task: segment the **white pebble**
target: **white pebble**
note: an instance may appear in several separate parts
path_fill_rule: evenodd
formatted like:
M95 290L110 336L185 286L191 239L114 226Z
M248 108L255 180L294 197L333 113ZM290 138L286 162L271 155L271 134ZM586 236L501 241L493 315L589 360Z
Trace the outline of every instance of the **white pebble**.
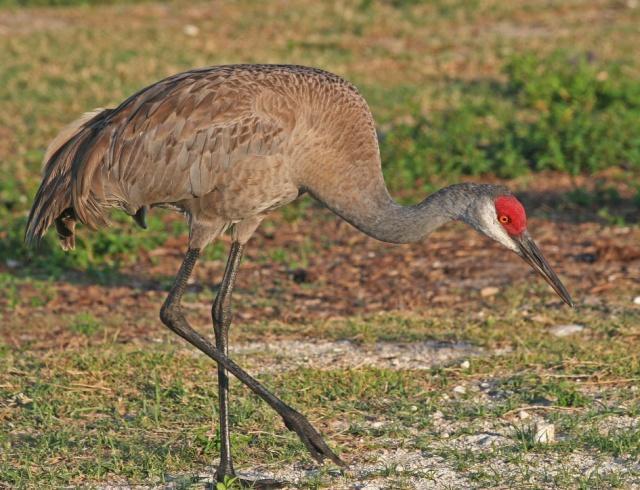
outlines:
M553 424L540 423L536 425L536 433L534 439L536 443L546 444L555 443L555 428Z
M188 24L184 26L183 30L184 34L188 36L193 37L197 36L199 33L199 29L196 25Z
M453 388L453 392L459 394L465 394L466 392L466 388L463 386L459 385Z
M555 326L550 329L550 333L555 336L559 337L563 337L575 334L583 331L585 327L583 325L575 324L567 324L565 325L559 325Z
M468 360L464 360L464 361L460 363L460 368L463 369L469 369L470 367L470 362Z
M640 296L636 296L633 301L634 304L639 305L640 305Z
M490 286L481 289L480 294L483 297L490 297L495 295L499 293L499 288Z
M21 406L27 405L33 402L33 400L23 393L21 392L14 396L14 402L19 405L23 405Z

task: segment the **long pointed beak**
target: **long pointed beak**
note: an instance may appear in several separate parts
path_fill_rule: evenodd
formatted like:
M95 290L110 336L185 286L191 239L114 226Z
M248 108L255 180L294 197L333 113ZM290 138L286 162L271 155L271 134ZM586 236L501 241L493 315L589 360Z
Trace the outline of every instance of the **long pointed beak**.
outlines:
M572 307L574 306L573 302L568 292L560 280L550 266L529 234L525 231L524 233L515 239L519 249L519 255L535 270L543 277L566 304Z

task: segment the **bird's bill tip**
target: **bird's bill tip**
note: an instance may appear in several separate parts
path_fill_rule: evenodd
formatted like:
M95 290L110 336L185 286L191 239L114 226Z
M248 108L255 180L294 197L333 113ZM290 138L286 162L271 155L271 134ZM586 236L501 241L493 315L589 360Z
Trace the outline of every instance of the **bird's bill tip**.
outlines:
M568 306L574 307L574 303L570 295L565 287L546 260L532 238L526 232L516 239L519 250L519 255L535 270L540 274Z

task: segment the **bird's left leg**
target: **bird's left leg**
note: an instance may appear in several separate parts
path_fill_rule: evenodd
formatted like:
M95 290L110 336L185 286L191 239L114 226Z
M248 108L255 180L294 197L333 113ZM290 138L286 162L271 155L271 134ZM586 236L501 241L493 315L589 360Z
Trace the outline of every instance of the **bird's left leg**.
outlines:
M297 434L315 460L321 462L326 458L338 465L344 465L340 458L331 450L318 432L301 413L286 404L240 367L189 325L181 306L181 299L187 283L200 252L200 245L205 245L209 240L203 240L199 243L197 234L193 233L190 242L190 247L180 268L167 298L160 311L160 316L163 323L174 332L197 348L209 357L224 367L263 400L281 416L286 427ZM234 241L245 243L249 238L242 233L234 233Z
M244 249L244 244L233 241L222 281L212 309L212 316L216 341L216 346L224 355L228 357L228 334L232 317L231 298L238 270ZM226 369L218 363L218 378L220 437L220 461L216 473L216 480L223 483L226 477L236 477L232 459L230 437L229 414L229 379ZM240 479L239 484L252 488L280 488L284 483L271 479L260 479L255 481Z

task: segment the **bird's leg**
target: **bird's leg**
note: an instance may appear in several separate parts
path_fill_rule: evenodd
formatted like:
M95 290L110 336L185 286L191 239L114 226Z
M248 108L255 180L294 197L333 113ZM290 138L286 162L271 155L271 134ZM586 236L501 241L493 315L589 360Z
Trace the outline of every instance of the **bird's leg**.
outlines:
M244 245L237 242L233 242L221 284L212 309L212 315L217 349L228 357L228 333L232 318L231 305L231 298L239 265L243 254ZM230 443L229 418L229 405L228 401L229 389L229 380L226 370L222 365L218 364L219 417L220 425L220 463L216 473L217 480L223 482L225 476L235 476L235 472L233 467Z
M191 327L185 317L180 304L188 279L199 256L199 249L189 249L182 264L167 298L161 309L160 314L161 319L166 326L214 360L237 378L270 406L282 417L286 427L297 434L315 460L321 463L326 457L338 465L345 465L338 456L329 448L320 435L302 414L286 404L274 395L233 361L216 348L213 344Z
M244 244L233 241L222 281L212 308L212 316L216 341L216 346L224 355L228 357L228 333L231 323L232 317L231 298L237 274L244 250ZM226 477L236 477L232 459L230 437L229 414L229 379L226 370L222 365L218 363L218 380L220 435L220 462L216 472L216 480L223 483ZM270 488L280 488L284 483L271 479L248 480L241 479L237 480L242 486L265 489Z

